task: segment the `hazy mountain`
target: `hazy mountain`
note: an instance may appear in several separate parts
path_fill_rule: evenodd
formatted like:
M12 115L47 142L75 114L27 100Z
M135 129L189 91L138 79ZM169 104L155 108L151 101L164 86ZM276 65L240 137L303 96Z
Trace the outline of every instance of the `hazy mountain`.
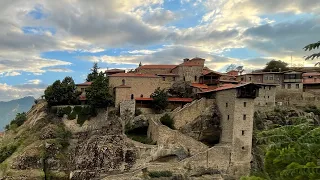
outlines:
M0 101L0 131L3 131L5 126L13 119L15 118L15 116L17 113L26 112L31 108L34 103L34 97L28 96L30 97L25 97L20 99L12 100L13 101L4 102Z

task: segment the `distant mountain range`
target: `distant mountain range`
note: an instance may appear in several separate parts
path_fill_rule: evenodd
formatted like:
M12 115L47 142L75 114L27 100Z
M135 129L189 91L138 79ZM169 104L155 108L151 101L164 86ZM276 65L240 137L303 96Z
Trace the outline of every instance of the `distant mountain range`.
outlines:
M18 113L25 112L29 111L32 106L34 103L34 97L29 96L23 98L5 102L0 101L0 132L3 131L4 131L4 127L11 122L12 119L14 119L16 114Z

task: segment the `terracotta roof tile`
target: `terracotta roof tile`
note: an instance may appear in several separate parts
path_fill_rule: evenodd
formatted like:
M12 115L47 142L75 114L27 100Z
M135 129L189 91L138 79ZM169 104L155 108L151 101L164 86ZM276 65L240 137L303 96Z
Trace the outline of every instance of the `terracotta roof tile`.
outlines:
M178 65L144 65L137 68L138 69L172 69L176 67Z
M104 71L108 73L109 72L113 73L111 72L125 72L125 70L121 69L111 69Z
M163 74L156 74L159 76L180 76L178 74L170 73L167 73Z
M208 89L208 86L205 84L196 83L192 83L191 86L202 89Z
M310 72L306 73L303 73L302 75L303 77L310 76L320 76L320 73L318 72Z
M158 76L153 74L149 74L133 73L118 73L114 74L108 76L110 77L136 77L151 78L161 78Z
M76 84L76 86L89 86L93 83L91 82L83 82L85 83Z

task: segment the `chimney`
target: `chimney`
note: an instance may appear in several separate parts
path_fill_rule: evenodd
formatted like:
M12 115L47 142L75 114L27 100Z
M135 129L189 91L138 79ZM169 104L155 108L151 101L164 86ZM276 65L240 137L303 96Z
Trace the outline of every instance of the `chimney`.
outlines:
M184 57L183 62L185 62L189 61L189 58L185 58Z

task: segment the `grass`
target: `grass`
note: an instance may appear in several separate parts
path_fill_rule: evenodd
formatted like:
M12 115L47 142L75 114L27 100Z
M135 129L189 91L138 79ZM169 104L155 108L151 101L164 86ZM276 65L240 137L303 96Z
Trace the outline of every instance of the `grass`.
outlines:
M167 177L172 177L173 173L172 175L172 172L168 171L150 171L148 175L152 178Z

